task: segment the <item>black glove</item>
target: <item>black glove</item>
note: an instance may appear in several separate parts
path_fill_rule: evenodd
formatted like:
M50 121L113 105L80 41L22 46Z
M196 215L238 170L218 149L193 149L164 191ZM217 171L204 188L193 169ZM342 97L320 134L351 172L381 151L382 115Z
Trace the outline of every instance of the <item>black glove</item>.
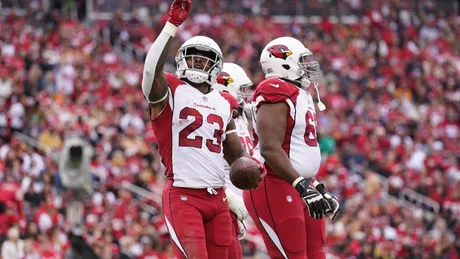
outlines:
M326 191L324 185L321 183L315 180L314 185L316 186L316 190L317 190L321 193L328 203L329 207L329 208L326 213L332 221L333 220L334 220L338 213L340 208L340 205L337 197L333 195Z
M311 218L320 219L325 215L327 211L331 209L328 204L323 195L314 188L309 185L309 181L306 179L301 179L295 186L296 190L300 193L300 195L306 204L309 210Z

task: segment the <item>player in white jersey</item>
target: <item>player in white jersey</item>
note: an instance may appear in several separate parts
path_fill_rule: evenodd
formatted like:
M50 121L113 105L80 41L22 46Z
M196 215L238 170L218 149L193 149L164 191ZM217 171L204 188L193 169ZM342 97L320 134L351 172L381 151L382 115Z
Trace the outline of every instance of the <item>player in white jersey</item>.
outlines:
M237 132L243 145L248 152L252 155L253 145L253 141L250 132L250 121L247 115L251 113L251 104L247 104L245 101L245 93L249 92L245 89L249 89L253 84L251 80L240 66L234 63L230 63L226 62L223 66L222 72L220 72L217 78L217 84L224 86L223 90L228 92L237 100L238 104L238 108L235 112L234 116L236 127Z
M316 90L318 82L312 77L320 74L319 63L311 59L314 55L298 40L288 37L281 37L270 42L262 51L260 60L266 79L259 84L254 93L254 129L255 147L253 156L264 162L267 168L267 176L257 189L243 192L244 201L249 213L263 237L270 258L308 259L325 259L324 247L325 243L325 213L333 218L338 211L339 205L337 198L326 192L323 185L314 180L321 163L321 155L316 137L316 113L312 97L306 88L314 83ZM320 111L326 107L319 101Z
M228 258L228 251L232 241L232 224L226 195L224 190L225 174L223 158L230 164L238 158L249 155L242 146L237 135L233 134L235 127L229 103L219 92L211 89L223 65L222 53L219 47L212 39L202 36L195 36L185 42L178 51L175 58L177 66L176 76L164 73L163 69L171 42L178 28L187 17L191 6L191 0L174 0L170 9L168 22L149 50L144 66L142 90L149 103L152 127L157 138L162 161L166 168L165 173L168 179L163 192L163 212L177 258ZM263 171L263 164L259 167Z
M252 155L253 144L252 138L249 132L249 127L245 107L247 107L242 95L243 90L253 85L253 84L243 69L235 63L224 63L222 71L217 75L217 84L212 87L215 89L221 91L229 102L233 112L232 116L234 118L237 134L246 151ZM248 213L245 207L242 197L242 190L237 188L230 182L229 177L226 177L226 191L227 197L233 197L229 202L230 210L234 213L231 213L233 225L234 239L229 251L229 258L233 258L238 259L242 258L242 249L239 240L243 238L246 234L246 229L243 222L247 217ZM228 173L231 167L227 164L225 169Z

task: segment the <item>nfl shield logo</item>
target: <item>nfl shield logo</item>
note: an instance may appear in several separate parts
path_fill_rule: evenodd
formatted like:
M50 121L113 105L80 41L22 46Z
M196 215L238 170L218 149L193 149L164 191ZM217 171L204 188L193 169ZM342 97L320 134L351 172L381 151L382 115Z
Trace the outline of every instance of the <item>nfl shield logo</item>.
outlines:
M288 202L292 202L292 198L289 194L287 197L286 195L286 199Z
M181 199L182 201L186 201L187 200L187 196L185 195L181 195Z
M206 103L207 102L207 98L204 96L203 95L203 99Z

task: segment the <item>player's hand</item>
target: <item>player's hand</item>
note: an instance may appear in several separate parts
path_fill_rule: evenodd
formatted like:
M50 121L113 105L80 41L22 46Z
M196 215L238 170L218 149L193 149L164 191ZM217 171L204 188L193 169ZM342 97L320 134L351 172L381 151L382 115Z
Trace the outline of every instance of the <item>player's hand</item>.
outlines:
M331 220L334 220L340 210L340 205L337 197L333 195L328 192L324 192L323 196L329 204L330 208L326 213Z
M340 205L337 197L331 194L325 190L324 184L321 183L315 179L313 184L318 192L320 192L326 200L328 202L329 208L326 213L329 217L333 221L337 215L339 211Z
M247 210L244 204L244 202L242 198L231 191L230 189L226 188L225 193L226 193L229 210L236 215L238 221L242 221L246 219L249 215Z
M246 237L247 233L246 227L245 226L243 222L242 221L238 221L238 232L239 230L238 235L238 240L241 240Z
M321 193L314 188L309 185L309 181L307 179L303 179L297 183L295 187L306 204L308 208L311 217L315 219L321 219L326 213L330 208L328 203Z
M169 14L168 22L176 26L177 27L181 25L186 19L188 17L192 2L191 0L174 0L171 6L171 8Z
M257 163L261 172L260 176L259 183L262 182L267 174L267 171L265 165L257 159L251 156L248 157L250 158Z

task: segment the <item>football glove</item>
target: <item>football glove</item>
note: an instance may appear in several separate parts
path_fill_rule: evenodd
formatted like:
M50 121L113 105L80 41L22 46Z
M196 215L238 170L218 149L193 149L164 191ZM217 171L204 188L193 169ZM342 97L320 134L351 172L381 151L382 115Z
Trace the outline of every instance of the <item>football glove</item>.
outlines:
M186 19L188 17L192 2L191 0L174 0L172 4L170 9L169 14L168 22L176 26L177 27L181 25Z
M234 193L228 188L226 188L225 193L226 193L229 210L236 215L238 221L242 221L246 219L249 215L247 210L244 204L243 198L239 196Z
M331 220L334 220L340 210L340 205L337 197L333 195L326 191L324 185L316 180L315 179L313 184L317 190L321 193L328 203L329 207L328 211L326 213Z
M330 208L327 202L321 193L314 188L309 185L309 180L305 179L301 179L295 186L296 191L297 190L307 206L311 217L315 219L321 219L326 213Z
M245 238L247 234L247 231L245 226L243 222L242 221L238 221L238 232L239 230L238 235L238 240L241 240Z
M259 183L262 182L267 174L267 171L265 165L257 159L251 156L248 157L250 158L254 161L259 165L259 168L261 171L259 182Z

